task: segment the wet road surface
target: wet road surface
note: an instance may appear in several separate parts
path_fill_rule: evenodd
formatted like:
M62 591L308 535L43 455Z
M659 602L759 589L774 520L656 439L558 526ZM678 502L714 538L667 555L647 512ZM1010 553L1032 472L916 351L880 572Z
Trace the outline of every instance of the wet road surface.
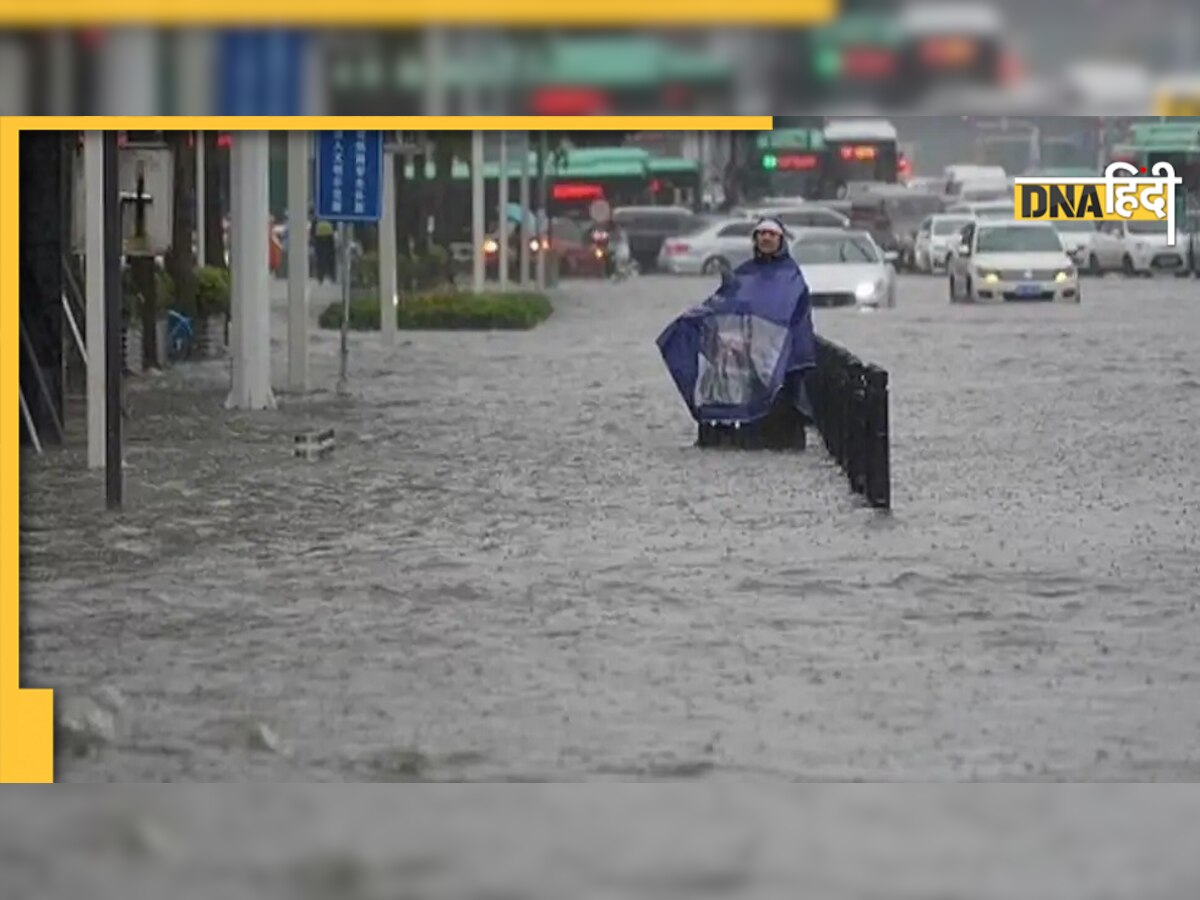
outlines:
M104 514L102 475L84 470L82 449L22 460L22 558L25 684L57 688L57 704L103 722L61 749L59 781L778 779L1191 779L1200 777L1197 644L1200 525L1197 425L1200 414L1200 281L1087 281L1082 306L950 307L942 279L904 277L895 311L817 310L818 330L892 371L894 514L863 509L821 448L798 454L703 453L652 343L667 320L703 295L703 280L646 277L626 285L568 284L547 324L527 334L402 334L395 352L380 350L377 336L354 336L351 397L282 398L277 413L224 413L227 363L197 364L131 384L126 513ZM336 457L315 465L290 458L296 430L335 426ZM336 377L336 333L314 337L314 384L332 388ZM283 383L283 311L276 316L276 383Z

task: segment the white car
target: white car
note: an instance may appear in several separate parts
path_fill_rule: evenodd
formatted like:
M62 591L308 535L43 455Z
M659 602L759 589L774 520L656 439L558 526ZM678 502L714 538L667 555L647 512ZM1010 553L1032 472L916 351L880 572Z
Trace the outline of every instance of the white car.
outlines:
M1015 206L1012 200L990 200L975 202L956 203L945 210L948 214L966 215L976 219L998 219L1013 220L1015 216Z
M919 272L930 274L944 272L951 254L958 244L961 231L972 220L971 216L941 213L926 218L918 231L915 239L913 253L915 269Z
M791 245L791 251L810 289L810 301L813 307L847 306L872 307L894 307L896 300L896 272L894 266L896 254L883 252L869 232L834 228L815 228L802 231Z
M961 245L951 257L948 277L950 302L1009 301L1064 301L1078 303L1081 299L1077 269L1068 255L1058 232L1051 223L1040 221L985 221L969 223L961 232Z
M1168 230L1166 222L1113 220L1102 222L1094 238L1085 268L1092 272L1121 271L1128 275L1152 275L1156 273L1185 274L1188 263L1188 236L1179 229L1174 247L1167 245Z
M688 233L666 238L662 243L657 260L658 271L675 274L716 274L725 269L734 267L752 254L752 233L756 223L756 219L737 217L726 217L704 224Z

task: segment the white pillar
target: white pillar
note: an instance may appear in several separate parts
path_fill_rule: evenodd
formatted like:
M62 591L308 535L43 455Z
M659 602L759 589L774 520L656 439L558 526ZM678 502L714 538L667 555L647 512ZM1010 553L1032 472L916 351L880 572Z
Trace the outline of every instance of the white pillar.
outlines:
M309 305L308 290L309 268L309 132L293 131L287 134L287 173L288 310L288 390L294 393L306 393L309 387L308 345L309 339Z
M425 62L424 72L425 82L423 104L423 114L436 116L447 115L447 93L445 73L445 62L447 55L447 49L444 28L434 25L426 25L423 36L423 46Z
M156 115L161 113L158 88L161 80L158 73L159 36L154 29L137 27L123 27L110 31L102 49L101 115Z
M502 291L508 289L509 263L508 253L510 230L508 216L509 193L508 188L508 155L507 151L508 133L500 131L498 200L499 244L499 286Z
M473 259L473 289L477 294L483 291L485 277L484 232L485 197L483 172L484 158L483 132L475 130L472 134L472 156L471 167L472 189L472 237Z
M268 134L264 132L241 132L234 136L231 157L231 247L232 315L231 328L233 367L232 387L226 402L226 408L253 409L273 409L276 403L270 385L270 282L268 252L269 195L269 155Z
M379 275L380 295L381 335L384 346L390 348L395 347L397 330L397 306L398 302L395 191L395 162L398 157L386 152L383 162L382 183L382 207L378 238L379 246Z
M213 88L214 80L211 74L216 64L213 32L201 27L192 27L177 33L174 47L175 97L176 115L186 116L197 115L209 115L213 113Z
M519 202L521 209L520 240L520 264L519 283L524 287L528 287L530 274L530 244L532 236L529 226L530 192L530 149L529 132L523 132L520 143L521 161L519 192Z
M85 346L88 356L86 375L87 385L87 402L88 468L104 469L106 464L105 385L106 372L105 351L105 297L103 161L103 136L102 132L88 131L84 137L84 205L86 328Z

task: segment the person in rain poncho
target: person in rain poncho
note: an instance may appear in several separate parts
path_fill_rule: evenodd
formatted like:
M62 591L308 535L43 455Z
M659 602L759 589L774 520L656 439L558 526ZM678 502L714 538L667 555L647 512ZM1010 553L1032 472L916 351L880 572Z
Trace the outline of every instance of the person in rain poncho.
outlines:
M767 417L783 395L805 416L812 418L803 376L816 366L816 346L807 284L787 245L788 231L775 219L762 219L753 230L753 257L724 275L720 288L703 304L681 315L661 334L658 343L665 362L693 417L700 421L754 422Z

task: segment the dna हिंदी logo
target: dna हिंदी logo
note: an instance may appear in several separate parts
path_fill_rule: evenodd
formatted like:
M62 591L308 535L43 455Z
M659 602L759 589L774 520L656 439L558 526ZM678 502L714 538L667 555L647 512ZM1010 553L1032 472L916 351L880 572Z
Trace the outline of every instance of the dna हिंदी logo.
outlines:
M1067 177L1055 178L1021 177L1014 179L1015 219L1020 220L1114 220L1167 221L1167 246L1176 244L1176 188L1183 182L1169 162L1156 162L1149 171L1120 160L1109 165L1102 177Z

